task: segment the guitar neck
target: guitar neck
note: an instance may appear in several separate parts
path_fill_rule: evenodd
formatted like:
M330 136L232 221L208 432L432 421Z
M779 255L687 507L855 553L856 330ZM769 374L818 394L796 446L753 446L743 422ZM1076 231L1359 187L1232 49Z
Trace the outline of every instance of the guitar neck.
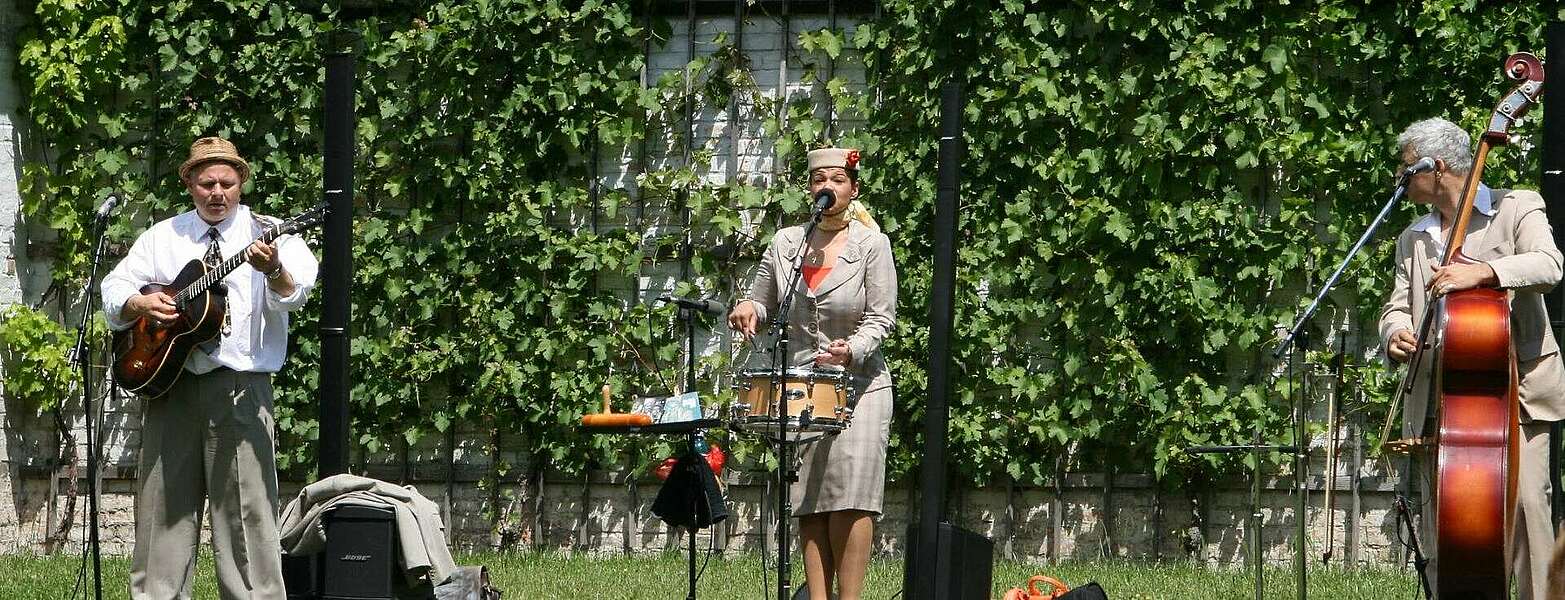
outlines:
M204 275L179 292L176 297L177 302L187 302L199 295L205 293L218 284L232 271L245 263L245 252L242 251L224 260ZM261 241L269 244L283 233L277 228L269 228L255 241Z

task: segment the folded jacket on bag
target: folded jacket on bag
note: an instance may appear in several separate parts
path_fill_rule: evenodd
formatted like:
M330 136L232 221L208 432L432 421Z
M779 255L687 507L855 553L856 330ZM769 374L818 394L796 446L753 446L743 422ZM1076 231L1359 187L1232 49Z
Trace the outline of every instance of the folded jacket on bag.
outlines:
M409 586L424 582L432 585L445 582L457 569L446 543L445 531L438 505L421 495L413 486L401 486L374 479L346 474L339 474L308 485L284 509L280 525L281 543L284 552L292 556L311 555L325 550L325 532L322 517L326 511L339 506L371 506L394 510L401 570Z

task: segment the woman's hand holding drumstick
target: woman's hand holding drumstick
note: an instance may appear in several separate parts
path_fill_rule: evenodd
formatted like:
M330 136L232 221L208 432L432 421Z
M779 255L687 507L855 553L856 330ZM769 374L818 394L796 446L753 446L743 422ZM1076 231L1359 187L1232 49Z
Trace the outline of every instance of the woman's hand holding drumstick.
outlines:
M756 334L758 323L758 316L751 300L742 300L736 304L728 316L728 324L730 328L742 334L746 340L753 338Z
M817 353L815 357L815 363L818 365L831 365L840 366L845 368L849 366L852 356L851 349L846 341L842 339L833 340L823 351Z

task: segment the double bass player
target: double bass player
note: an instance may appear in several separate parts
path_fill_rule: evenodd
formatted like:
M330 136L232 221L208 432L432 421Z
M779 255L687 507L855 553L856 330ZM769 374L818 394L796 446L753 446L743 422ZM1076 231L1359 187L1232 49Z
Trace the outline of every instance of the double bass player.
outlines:
M1435 169L1409 176L1406 195L1414 203L1430 206L1431 211L1402 231L1396 241L1395 283L1381 312L1379 332L1389 359L1406 363L1417 348L1417 336L1427 304L1446 294L1476 288L1510 290L1510 326L1519 377L1517 389L1521 407L1514 526L1510 534L1515 585L1520 599L1545 599L1553 537L1548 468L1548 434L1552 422L1565 418L1565 372L1542 297L1561 280L1563 260L1554 240L1541 195L1530 190L1501 190L1479 185L1462 252L1473 262L1440 266L1445 244L1463 199L1464 180L1474 166L1470 135L1448 120L1433 118L1411 124L1397 139L1403 169L1426 157L1434 158ZM1413 476L1425 494L1420 517L1420 543L1429 557L1428 574L1432 586L1440 565L1434 540L1430 487L1434 479L1434 461L1427 452L1414 452ZM1424 376L1407 397L1403 420L1403 437L1416 440L1434 435L1431 377ZM1412 368L1431 369L1428 360Z

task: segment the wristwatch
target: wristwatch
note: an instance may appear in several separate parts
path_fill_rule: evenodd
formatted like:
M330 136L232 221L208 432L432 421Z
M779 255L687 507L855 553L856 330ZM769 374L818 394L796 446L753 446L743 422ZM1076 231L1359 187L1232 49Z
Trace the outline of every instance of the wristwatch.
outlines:
M281 277L284 270L283 266L279 264L277 268L264 274L268 280L275 280Z

